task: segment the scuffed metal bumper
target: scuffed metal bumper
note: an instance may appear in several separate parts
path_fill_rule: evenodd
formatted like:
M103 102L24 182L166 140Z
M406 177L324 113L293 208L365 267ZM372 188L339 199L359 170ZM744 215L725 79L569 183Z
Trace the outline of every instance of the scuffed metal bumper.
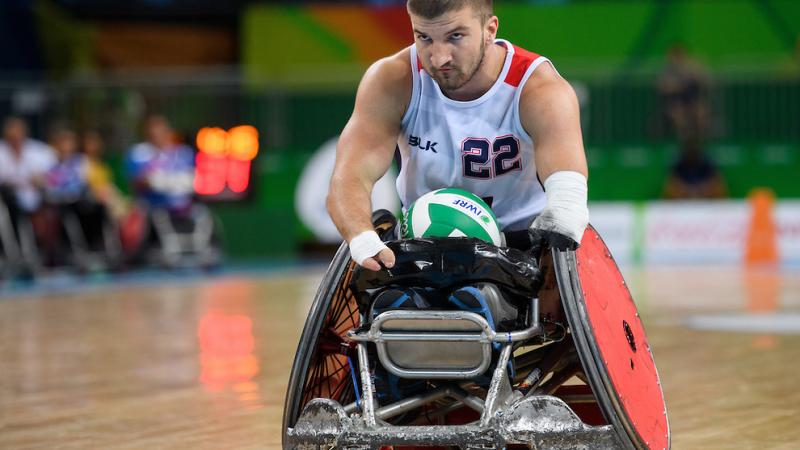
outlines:
M427 446L456 445L463 449L494 448L503 448L508 444L524 444L536 449L583 449L587 450L624 449L611 425L599 426L590 426L583 423L562 399L551 396L534 396L522 399L499 411L483 426L477 424L432 426L403 426L381 425L370 427L358 416L348 417L341 405L329 399L315 399L307 404L295 427L287 430L286 442L289 449L301 450L323 448L352 449L378 449L384 445L406 445Z

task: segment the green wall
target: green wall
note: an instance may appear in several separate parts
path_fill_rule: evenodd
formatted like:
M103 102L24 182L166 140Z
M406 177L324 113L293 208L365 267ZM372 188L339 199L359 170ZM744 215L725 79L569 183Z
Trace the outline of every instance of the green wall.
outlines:
M594 0L557 3L496 2L495 11L500 20L499 36L551 58L566 76L628 76L632 73L649 73L661 66L666 49L676 42L681 42L713 71L719 73L746 73L769 77L778 74L798 74L798 39L800 31L800 2L793 0L681 0L659 1ZM295 7L254 5L243 16L242 39L242 58L248 76L253 83L280 83L300 88L337 81L344 83L357 81L364 67L379 57L391 54L412 42L408 18L404 7L373 9L364 7L317 4Z
M650 200L661 198L663 185L670 167L679 155L675 144L621 144L614 146L587 146L586 150L590 173L589 190L590 200L603 201L612 200ZM717 163L727 184L730 196L736 198L743 198L755 187L770 187L780 198L800 198L800 144L763 144L718 143L709 146L707 151Z

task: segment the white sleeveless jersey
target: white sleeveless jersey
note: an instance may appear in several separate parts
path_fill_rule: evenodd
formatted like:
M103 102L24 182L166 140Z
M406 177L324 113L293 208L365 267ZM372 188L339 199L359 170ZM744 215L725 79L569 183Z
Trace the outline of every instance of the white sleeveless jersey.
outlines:
M521 125L519 111L519 102L523 86L538 65L549 60L511 44L507 41L498 39L495 44L505 46L507 53L501 73L494 85L480 98L470 101L456 101L446 97L434 79L422 68L413 44L410 48L413 77L413 93L409 107L404 116L398 142L401 158L401 169L397 181L397 190L405 209L418 198L429 191L449 187L465 189L489 201L503 230L510 231L525 229L546 204L546 198L535 167L533 141Z

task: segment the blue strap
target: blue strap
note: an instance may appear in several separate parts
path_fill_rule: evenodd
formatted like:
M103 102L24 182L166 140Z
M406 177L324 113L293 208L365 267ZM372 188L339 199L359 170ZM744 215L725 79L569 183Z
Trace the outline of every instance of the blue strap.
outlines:
M488 306L482 293L476 287L466 286L455 292L464 291L471 293L478 301L480 305L479 307L469 307L455 297L455 293L450 295L451 296L447 300L454 304L462 310L479 313L485 317L489 322L494 330L496 325L489 307Z
M379 314L389 309L398 307L403 303L409 298L408 294L404 293L388 306L384 308L376 309L373 312L374 316L375 315Z
M409 298L408 294L404 293L390 305L389 308L394 308L398 307L403 303Z
M353 382L356 399L356 404L360 409L361 405L360 396L357 381L356 375L354 369L351 358L347 357L348 364L350 369L351 377Z

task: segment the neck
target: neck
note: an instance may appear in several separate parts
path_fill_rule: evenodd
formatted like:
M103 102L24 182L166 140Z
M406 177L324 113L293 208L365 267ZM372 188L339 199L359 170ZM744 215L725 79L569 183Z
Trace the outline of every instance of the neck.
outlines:
M455 90L443 91L447 97L457 101L470 101L479 98L491 89L501 74L505 61L507 50L504 46L493 43L486 47L484 58L479 68L470 80L463 86Z

